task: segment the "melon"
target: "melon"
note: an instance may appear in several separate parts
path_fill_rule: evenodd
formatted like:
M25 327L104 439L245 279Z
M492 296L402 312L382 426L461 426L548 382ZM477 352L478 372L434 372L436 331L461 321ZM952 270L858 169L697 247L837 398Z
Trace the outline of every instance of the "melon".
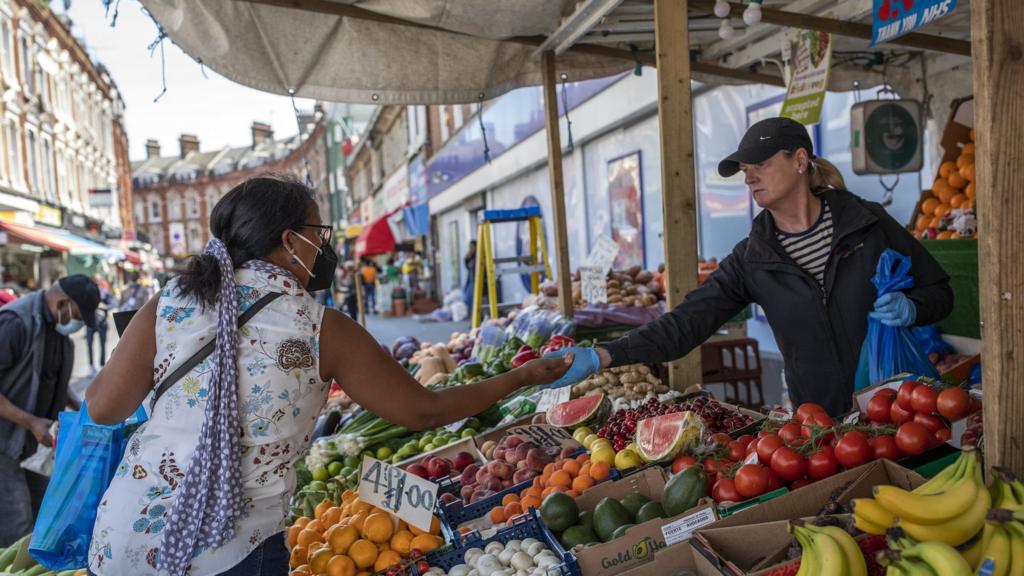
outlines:
M611 412L612 405L610 400L603 394L595 394L564 402L556 405L549 410L546 417L549 424L562 428L573 430L583 427L597 428L607 419Z
M683 450L694 446L699 442L703 425L701 418L691 411L681 411L644 419L637 423L635 434L635 443L639 454L646 462L660 462L670 460Z

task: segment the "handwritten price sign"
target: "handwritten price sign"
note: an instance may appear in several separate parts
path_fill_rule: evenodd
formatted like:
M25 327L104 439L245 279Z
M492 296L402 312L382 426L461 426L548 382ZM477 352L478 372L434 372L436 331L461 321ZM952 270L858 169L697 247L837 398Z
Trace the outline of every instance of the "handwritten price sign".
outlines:
M430 531L438 486L434 483L411 474L388 463L377 460L365 455L362 462L358 492L360 500L364 501L386 510L415 527L425 531Z
M509 429L508 435L514 435L519 437L526 441L530 441L542 448L564 448L569 447L577 450L581 445L573 438L571 433L564 429L549 425L541 424L531 424L529 425L517 426Z

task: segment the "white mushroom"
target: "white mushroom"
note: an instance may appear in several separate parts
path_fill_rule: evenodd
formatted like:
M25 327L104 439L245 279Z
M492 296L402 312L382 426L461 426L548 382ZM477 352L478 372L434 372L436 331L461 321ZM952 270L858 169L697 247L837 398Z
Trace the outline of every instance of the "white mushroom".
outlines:
M548 555L542 554L535 558L536 563L539 568L546 569L550 567L556 566L562 563L553 555Z
M522 539L520 549L524 550L528 550L530 546L541 542L533 538L527 538L523 540Z
M477 558L476 561L475 568L483 575L489 575L493 572L502 568L502 566L498 558L494 555L485 553Z
M515 552L522 550L522 541L514 539L508 541L505 545L505 550L511 550Z
M544 544L540 542L535 540L527 546L526 541L524 539L523 548L531 557L535 557L542 551L548 549Z
M469 548L465 553L463 558L466 564L470 566L470 567L475 566L478 557L484 554L484 551L479 548Z
M510 565L513 557L517 552L506 547L505 549L501 551L498 555L499 561L506 567Z
M449 571L447 576L466 576L470 571L470 567L465 564L460 564L455 566Z
M487 544L484 550L487 554L497 555L504 550L504 545L499 542L492 542Z
M528 553L521 551L515 553L511 560L511 566L520 571L525 571L534 567L534 562L532 557Z

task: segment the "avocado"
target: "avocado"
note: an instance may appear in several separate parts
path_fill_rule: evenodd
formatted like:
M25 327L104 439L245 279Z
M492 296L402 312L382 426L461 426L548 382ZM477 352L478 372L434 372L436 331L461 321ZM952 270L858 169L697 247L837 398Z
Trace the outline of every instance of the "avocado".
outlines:
M667 517L672 517L682 513L696 505L699 499L707 494L707 478L702 466L692 466L671 478L664 488L662 504Z
M620 500L620 503L630 512L631 517L635 519L638 512L643 505L647 504L650 500L644 496L639 494L630 494Z
M589 510L585 511L582 511L579 516L579 524L584 527L591 532L595 531L594 530L594 512Z
M615 530L610 538L613 540L625 535L628 528L634 526L634 524L624 524Z
M574 499L570 496L564 493L554 492L547 496L540 506L540 514L542 519L549 529L557 533L561 533L578 522L579 516L579 511Z
M602 541L607 542L612 538L612 534L620 527L624 525L632 523L632 518L628 510L618 501L614 499L606 497L597 504L594 513L594 530L597 535Z
M666 516L665 512L662 506L659 502L648 502L641 507L636 516L636 523L640 524L656 518L665 518Z
M566 550L570 550L576 546L589 544L598 541L597 536L587 527L579 525L574 525L565 530L562 534L561 541Z

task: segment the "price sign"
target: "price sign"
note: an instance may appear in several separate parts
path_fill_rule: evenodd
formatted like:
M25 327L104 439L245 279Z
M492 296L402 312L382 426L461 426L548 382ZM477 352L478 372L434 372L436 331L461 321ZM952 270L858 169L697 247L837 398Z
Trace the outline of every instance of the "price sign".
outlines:
M713 508L709 506L701 509L680 519L662 526L662 532L666 546L671 546L689 539L694 531L704 526L711 524L717 520Z
M574 439L568 430L545 424L530 424L509 428L508 435L514 435L519 437L526 441L530 441L542 448L564 448L569 447L577 450L581 445Z
M469 418L465 418L458 421L449 424L444 427L446 431L454 433L459 431L465 424L468 419Z
M596 240L583 266L596 268L602 272L607 272L612 266L619 252L620 248L616 242L606 235L602 234Z
M580 268L581 284L581 295L583 299L590 303L607 303L607 286L605 269L591 266L584 266Z
M772 410L768 415L768 419L772 421L779 422L788 422L792 419L792 415L785 411L781 410Z
M361 467L358 492L360 500L364 501L386 510L415 527L428 532L432 523L438 485L416 476L388 463L364 455Z
M543 391L537 405L536 412L546 412L556 405L567 401L571 399L571 386L566 386L554 389L547 389Z

